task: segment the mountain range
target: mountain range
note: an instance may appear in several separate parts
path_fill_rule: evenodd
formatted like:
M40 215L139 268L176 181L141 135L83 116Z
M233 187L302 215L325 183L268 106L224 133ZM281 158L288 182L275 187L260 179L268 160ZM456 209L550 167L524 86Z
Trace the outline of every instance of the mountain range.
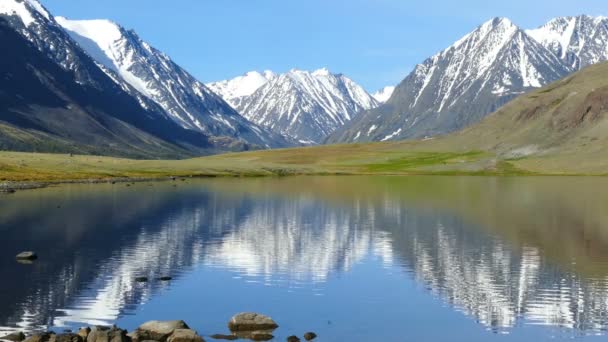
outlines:
M516 97L560 79L585 66L608 59L608 30L608 20L602 17L577 16L554 19L535 30L523 30L505 18L495 18L485 23L443 51L431 57L415 68L396 88L389 100L380 107L364 112L330 136L326 142L358 142L426 138L455 131L474 124Z
M378 106L379 102L359 85L345 75L332 73L326 69L320 69L312 72L294 69L282 74L276 74L270 71L262 73L251 72L231 80L212 83L208 86L226 99L240 113L250 121L304 144L317 144L323 141L329 134L349 121L362 111Z
M175 158L228 151L289 146L292 142L250 122L237 113L231 106L176 64L167 56L140 39L135 33L106 20L84 21L72 21L59 17L55 19L37 0L2 0L0 7L4 45L13 48L3 55L2 75L6 85L2 87L2 108L0 120L0 147L4 149L47 152L67 152L118 155L133 157Z
M387 87L371 94L347 76L324 69L309 71L294 69L284 73L253 71L233 79L204 84L162 52L141 39L136 33L108 20L75 20L53 16L36 0L0 0L0 25L3 46L9 46L0 63L0 149L21 151L91 153L143 158L177 158L214 153L329 143L383 141L434 137L466 128L480 121L517 97L563 78L578 70L608 59L608 19L603 17L577 16L556 18L534 30L524 30L505 18L495 18L483 24L447 48L421 63L396 87Z

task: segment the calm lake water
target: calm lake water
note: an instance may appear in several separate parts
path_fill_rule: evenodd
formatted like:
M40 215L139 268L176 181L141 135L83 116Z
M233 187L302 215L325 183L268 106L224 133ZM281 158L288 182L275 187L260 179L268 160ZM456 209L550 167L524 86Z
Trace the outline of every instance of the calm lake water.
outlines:
M322 341L608 341L608 178L376 177L291 177L287 178L190 180L182 182L100 185L71 185L0 196L0 331L63 329L95 324L116 325L130 330L148 320L183 319L204 336L227 332L226 323L233 314L246 310L270 314L281 326L274 334L280 342L290 335L314 330ZM36 250L41 258L31 265L16 263L14 255L23 250ZM136 276L158 277L172 275L171 282L136 283Z

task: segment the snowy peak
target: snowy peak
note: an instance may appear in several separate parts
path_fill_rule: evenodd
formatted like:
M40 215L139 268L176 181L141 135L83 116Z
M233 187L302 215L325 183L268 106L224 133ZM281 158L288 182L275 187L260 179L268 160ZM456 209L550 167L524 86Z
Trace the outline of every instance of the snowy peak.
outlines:
M277 133L306 144L320 143L326 136L364 110L376 107L379 103L360 86L347 77L341 74L335 74L324 68L311 72L297 69L293 69L283 74L271 74L271 78L266 75L256 85L261 85L249 95L233 96L237 89L261 74L252 72L232 80L213 83L209 87L222 94L240 113L253 122L266 127Z
M41 17L50 20L50 13L36 0L0 0L0 15L4 15L19 18L22 22L24 26L29 27L32 23L36 22L38 17Z
M387 86L372 94L372 96L377 102L381 104L387 102L392 95L396 87L392 86Z
M553 19L546 24L536 29L525 31L541 44L554 53L572 68L577 69L603 61L608 60L608 19L604 17L594 17L586 15L571 17L560 17Z
M119 25L107 20L69 20L58 16L57 21L88 54L107 69L106 71L111 77L118 78L127 83L139 93L162 108L168 117L184 128L199 131L212 137L227 138L261 147L284 146L282 138L277 146L275 137L251 123L241 116L227 103L173 61L165 54L146 43L134 31L124 29Z
M230 103L233 104L233 100L244 96L248 96L252 94L270 80L276 77L276 74L271 71L267 70L261 73L256 71L251 71L243 75L230 80L219 81L207 84L210 89Z
M475 123L513 98L529 90L540 87L563 77L571 72L572 68L567 66L553 53L508 19L504 18L494 18L479 26L446 49L429 58L414 69L395 90L388 104L367 112L341 129L328 140L332 142L355 141L375 141L396 140L408 138L422 138L451 132Z

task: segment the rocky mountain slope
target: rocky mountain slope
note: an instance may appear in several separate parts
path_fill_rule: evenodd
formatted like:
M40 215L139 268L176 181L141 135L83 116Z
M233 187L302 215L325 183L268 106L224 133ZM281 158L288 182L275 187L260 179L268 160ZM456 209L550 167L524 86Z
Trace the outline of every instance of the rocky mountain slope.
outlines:
M164 111L153 102L143 97L132 96L128 85L118 83L105 73L69 36L55 21L48 11L35 0L3 0L0 4L0 37L2 46L11 47L4 50L0 65L0 148L7 150L90 153L152 158L170 158L210 152L214 147L206 135L180 127L167 117Z
M330 137L328 142L347 142L380 141L428 137L457 130L477 122L515 97L519 95L557 80L571 73L575 69L563 63L555 54L507 19L503 18L495 18L485 23L458 41L447 49L435 55L416 67L412 73L397 87L388 102L378 108L365 112Z
M317 144L336 129L352 119L360 112L377 106L378 102L360 86L347 77L341 74L333 74L326 69L322 69L311 72L294 69L286 73L278 75L267 73L261 78L251 72L239 81L247 81L254 75L263 81L256 84L260 86L250 95L235 97L230 93L222 91L221 84L238 83L234 81L224 81L210 86L228 99L237 110L248 119L275 132L291 138L305 144Z
M127 30L109 20L70 20L57 16L57 21L94 59L108 70L112 71L142 95L158 104L176 123L185 128L199 131L213 138L218 137L239 140L245 143L267 148L287 146L285 140L258 127L242 117L231 106L173 61L165 54L146 43L133 30Z
M525 31L531 36L562 59L566 65L574 69L579 69L599 62L608 60L608 18L604 17L593 17L584 15L573 17L561 17L553 19L546 24L537 29Z

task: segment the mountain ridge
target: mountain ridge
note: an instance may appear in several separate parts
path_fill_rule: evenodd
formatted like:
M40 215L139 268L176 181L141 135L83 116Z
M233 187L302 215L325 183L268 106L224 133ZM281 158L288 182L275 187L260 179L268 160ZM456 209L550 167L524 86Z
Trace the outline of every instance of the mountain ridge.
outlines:
M316 144L321 142L326 136L358 114L362 110L377 106L378 102L360 86L350 79L342 74L334 74L325 68L312 71L294 69L282 74L271 73L272 77L268 77L256 85L255 90L248 95L229 98L230 94L222 91L220 84L228 84L236 80L218 82L211 84L210 88L219 90L221 96L226 96L236 110L251 121L305 144ZM242 82L246 77L237 80Z

